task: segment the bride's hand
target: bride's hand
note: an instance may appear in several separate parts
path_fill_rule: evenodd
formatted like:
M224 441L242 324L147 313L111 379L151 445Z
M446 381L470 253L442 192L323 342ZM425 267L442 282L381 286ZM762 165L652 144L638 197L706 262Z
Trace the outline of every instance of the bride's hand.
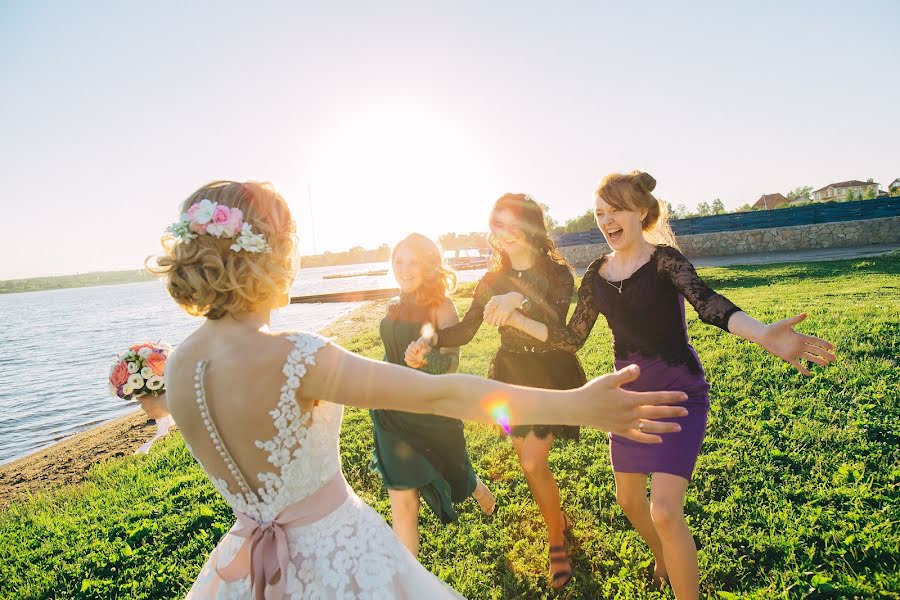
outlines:
M680 431L680 426L676 423L657 421L657 419L687 416L687 408L675 406L663 406L684 401L687 397L683 392L633 392L624 390L620 387L637 379L640 373L639 367L632 365L625 368L610 374L599 377L589 382L579 390L585 395L585 424L620 435L639 442L648 443L662 443L662 438L657 434Z
M759 339L759 344L769 352L781 358L795 367L802 374L808 376L812 374L800 360L803 359L821 366L825 366L836 359L835 355L831 352L834 348L832 344L822 339L797 332L792 327L805 319L807 314L802 314L766 325Z

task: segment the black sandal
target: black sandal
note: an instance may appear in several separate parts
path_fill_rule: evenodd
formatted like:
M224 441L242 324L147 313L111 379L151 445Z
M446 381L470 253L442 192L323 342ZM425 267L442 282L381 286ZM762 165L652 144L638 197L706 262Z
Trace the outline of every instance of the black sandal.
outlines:
M565 587L572 579L573 572L566 545L565 544L558 546L550 546L549 551L549 556L551 571L551 587L554 591L558 591ZM553 567L554 563L563 563L567 565L564 569L554 570Z

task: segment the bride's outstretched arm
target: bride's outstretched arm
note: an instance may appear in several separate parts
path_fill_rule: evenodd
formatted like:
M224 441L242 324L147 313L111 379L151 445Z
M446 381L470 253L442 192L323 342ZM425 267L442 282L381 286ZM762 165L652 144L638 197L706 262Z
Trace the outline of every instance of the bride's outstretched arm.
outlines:
M510 385L470 375L455 374L435 376L421 373L413 369L364 358L330 343L316 354L316 366L311 366L303 379L299 394L308 399L318 399L364 408L398 410L439 415L487 423L508 420L510 425L550 423L562 425L583 425L622 434L636 440L651 443L662 441L656 434L679 430L677 424L658 422L653 420L686 415L686 408L663 405L681 402L687 397L681 392L633 392L622 390L620 386L637 378L639 372L636 365L595 379L578 389L564 391L528 388Z

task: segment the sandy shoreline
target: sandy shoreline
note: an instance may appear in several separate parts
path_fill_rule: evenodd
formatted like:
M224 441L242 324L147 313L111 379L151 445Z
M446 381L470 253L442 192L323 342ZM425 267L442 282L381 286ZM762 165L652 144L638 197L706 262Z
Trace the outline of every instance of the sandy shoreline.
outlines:
M0 509L8 507L16 498L48 491L59 486L78 483L84 479L92 466L104 461L129 456L139 447L151 439L156 432L156 424L138 409L135 413L124 416L71 436L43 449L0 466ZM357 332L377 326L383 314L383 307L387 300L369 303L339 318L319 332L323 335L334 338L339 342L349 339Z
M63 439L55 444L6 464L0 467L0 507L6 507L17 497L27 494L36 494L61 485L76 483L83 480L91 466L106 460L130 455L140 446L151 439L156 431L156 424L140 410Z

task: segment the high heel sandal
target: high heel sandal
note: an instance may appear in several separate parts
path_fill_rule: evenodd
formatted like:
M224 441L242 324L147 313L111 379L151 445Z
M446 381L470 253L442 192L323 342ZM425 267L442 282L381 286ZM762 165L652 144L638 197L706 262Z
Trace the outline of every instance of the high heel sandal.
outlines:
M574 535L572 529L572 522L565 511L562 511L563 523L563 534L566 539L570 545L574 543Z
M479 478L477 481L476 487L472 494L473 498L477 501L482 511L485 515L490 516L493 514L496 507L496 502L494 497L489 488ZM480 488L482 493L478 494L478 493Z
M573 575L572 567L567 550L567 542L562 545L556 546L550 546L549 552L551 587L554 591L558 591L565 587L572 579ZM559 564L565 564L564 568L558 570L554 569L554 563Z

